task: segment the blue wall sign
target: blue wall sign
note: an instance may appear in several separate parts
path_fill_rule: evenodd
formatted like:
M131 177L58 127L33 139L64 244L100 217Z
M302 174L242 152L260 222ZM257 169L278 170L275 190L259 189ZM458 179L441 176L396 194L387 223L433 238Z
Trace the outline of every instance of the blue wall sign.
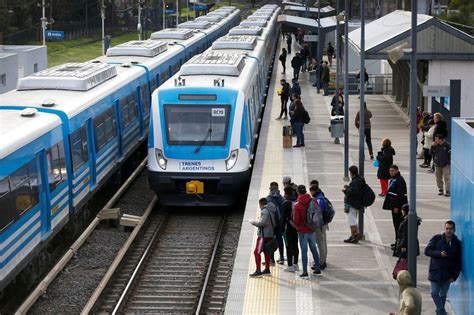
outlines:
M46 39L49 40L56 40L63 41L65 37L64 36L64 31L57 31L47 30L46 33Z

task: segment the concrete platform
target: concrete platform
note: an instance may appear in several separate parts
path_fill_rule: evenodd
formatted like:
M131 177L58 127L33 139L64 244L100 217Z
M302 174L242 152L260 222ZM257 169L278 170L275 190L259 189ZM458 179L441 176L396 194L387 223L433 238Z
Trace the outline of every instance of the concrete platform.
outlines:
M280 110L280 101L276 93L281 77L291 80L291 54L287 60L287 75L282 75L281 64L276 60L268 97L240 239L226 307L226 314L385 314L398 311L398 286L391 275L396 259L392 255L389 244L395 239L390 212L381 209L383 199L378 196L374 205L365 211L365 230L366 240L354 245L341 242L350 234L343 211L343 195L341 191L344 184L343 141L339 144L334 144L328 131L331 98L318 94L308 81L308 73L301 74L302 100L311 117L311 123L305 127L305 148L282 149L282 126L288 123L276 119ZM308 280L301 280L298 273L283 272L283 266L271 267L271 277L249 278L249 274L256 270L252 251L256 238L256 229L246 221L258 215L258 199L267 195L269 183L275 181L281 183L283 175L290 175L295 183L308 185L310 180L318 178L321 188L336 207L336 215L328 233L328 266L321 277L312 277ZM372 127L373 144L375 154L380 148L381 140L386 137L390 138L397 153L394 159L408 183L409 175L408 168L409 132L406 115L385 95L368 95L366 99L369 109L373 112ZM422 252L431 236L443 231L443 222L449 218L449 198L438 196L434 175L418 167L417 172L417 207L419 216L424 219L418 234ZM423 314L435 314L435 307L430 296L427 275L428 258L421 254L418 258L418 285L423 297ZM350 165L358 163L358 132L353 123L360 101L353 95L350 99ZM365 178L377 194L380 188L376 173L366 151Z

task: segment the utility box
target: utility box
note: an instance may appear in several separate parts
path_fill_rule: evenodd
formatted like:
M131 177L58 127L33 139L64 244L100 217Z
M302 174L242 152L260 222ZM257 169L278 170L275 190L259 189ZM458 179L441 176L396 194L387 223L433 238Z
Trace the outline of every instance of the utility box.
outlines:
M331 137L334 138L342 138L344 134L344 120L343 116L332 116L331 118L330 125L330 129Z
M15 89L17 84L18 78L18 58L17 54L11 53L4 53L0 52L0 94L4 93L11 90Z
M289 126L283 126L283 148L291 148L292 146L292 140L293 132L292 127L288 125Z

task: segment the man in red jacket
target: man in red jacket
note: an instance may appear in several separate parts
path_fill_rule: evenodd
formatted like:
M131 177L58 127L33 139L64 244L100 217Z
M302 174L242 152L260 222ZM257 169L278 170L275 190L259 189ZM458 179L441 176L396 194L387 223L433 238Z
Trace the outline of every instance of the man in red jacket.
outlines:
M321 275L319 254L317 248L315 234L306 224L307 210L312 197L306 192L306 187L300 184L297 188L298 199L294 206L294 219L293 219L298 235L301 252L303 271L300 277L303 278L308 278L308 273L307 269L308 261L307 252L309 247L313 257L315 269L316 270L312 273L318 276Z

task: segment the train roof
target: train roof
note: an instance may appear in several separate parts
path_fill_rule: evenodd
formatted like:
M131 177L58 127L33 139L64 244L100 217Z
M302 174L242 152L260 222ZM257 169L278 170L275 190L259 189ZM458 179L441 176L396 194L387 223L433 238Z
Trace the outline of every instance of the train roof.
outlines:
M20 110L0 110L0 159L2 159L41 136L61 125L61 121L56 115L38 112L29 117L23 117Z

